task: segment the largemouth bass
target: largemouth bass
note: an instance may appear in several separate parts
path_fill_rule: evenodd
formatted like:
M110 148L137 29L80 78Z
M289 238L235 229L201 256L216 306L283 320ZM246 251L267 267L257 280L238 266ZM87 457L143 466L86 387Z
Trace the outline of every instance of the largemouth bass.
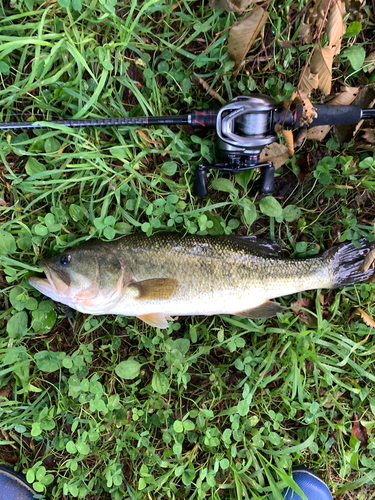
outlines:
M166 328L172 316L230 314L251 318L269 318L284 310L283 306L269 299L318 288L332 289L368 280L374 273L373 267L362 273L360 267L373 244L364 239L360 240L361 249L348 242L334 247L317 257L298 260L278 258L279 247L274 243L252 237L178 235L173 233L163 233L148 237L143 234L134 234L109 242L91 241L41 262L46 278L30 277L28 282L43 294L80 312L97 315L114 314L137 317L155 327Z

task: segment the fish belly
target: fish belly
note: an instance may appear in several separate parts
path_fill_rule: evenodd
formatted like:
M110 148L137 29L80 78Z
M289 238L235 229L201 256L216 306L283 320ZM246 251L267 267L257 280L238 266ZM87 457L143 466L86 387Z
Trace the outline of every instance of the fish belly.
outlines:
M255 307L263 303L267 298L265 294L257 293L249 291L246 293L239 293L232 290L226 290L212 293L201 293L194 296L187 294L182 295L178 294L169 300L138 300L133 298L125 297L115 308L111 313L129 316L136 316L154 313L162 313L166 315L204 315L227 314L235 314L241 311Z

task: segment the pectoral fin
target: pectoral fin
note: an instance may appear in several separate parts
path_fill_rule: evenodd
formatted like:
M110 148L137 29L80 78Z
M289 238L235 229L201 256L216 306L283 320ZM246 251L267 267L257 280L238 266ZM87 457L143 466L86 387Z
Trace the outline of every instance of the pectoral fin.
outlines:
M167 300L171 298L174 294L176 290L178 282L174 279L166 278L156 278L137 282L133 282L127 286L132 287L138 290L138 294L137 299L146 300Z
M278 312L282 312L286 309L277 302L265 301L264 303L254 308L243 311L236 313L237 316L254 319L265 319L270 318L276 316Z
M162 329L168 328L168 324L167 319L172 320L172 318L168 315L163 314L165 313L151 313L149 314L148 314L137 316L140 319L151 326L156 327Z

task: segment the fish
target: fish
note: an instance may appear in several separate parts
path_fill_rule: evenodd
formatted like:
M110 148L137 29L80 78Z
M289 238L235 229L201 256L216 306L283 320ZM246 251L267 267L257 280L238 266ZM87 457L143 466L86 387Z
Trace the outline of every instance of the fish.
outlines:
M30 276L28 280L31 285L44 295L83 313L95 315L111 314L137 317L153 327L168 328L168 320L175 316L230 314L253 319L270 318L286 310L283 306L271 299L313 289L334 289L369 280L374 276L374 268L361 269L364 259L375 244L363 238L357 244L345 243L332 247L319 256L303 259L284 258L280 256L281 249L276 243L253 236L237 236L183 235L176 233L159 233L149 236L135 233L110 241L92 240L40 262L45 277Z

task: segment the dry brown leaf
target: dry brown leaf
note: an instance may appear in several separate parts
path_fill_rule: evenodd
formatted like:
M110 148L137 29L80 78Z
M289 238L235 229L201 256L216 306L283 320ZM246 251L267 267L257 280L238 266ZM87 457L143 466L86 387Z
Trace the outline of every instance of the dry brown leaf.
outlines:
M351 435L355 436L360 442L360 447L362 448L367 446L369 438L368 435L366 428L362 425L357 414L355 412L353 415L354 422L353 426L351 430Z
M4 200L0 198L0 206L6 207L10 206L4 201L6 200Z
M11 388L7 386L4 386L4 387L0 389L0 403L4 401L5 400L4 398L8 399L12 392Z
M297 134L297 135L294 141L294 149L296 150L300 148L305 141L307 137L307 129L305 128L301 128Z
M311 26L312 25L301 22L300 27L299 25L298 36L300 38L302 38L302 43L305 44L309 44L312 42L313 38Z
M19 458L11 452L1 451L0 454L0 458L4 461L12 465L15 465L19 460Z
M361 127L364 121L365 120L360 120L356 126L355 127L353 134L353 136L357 134L357 133ZM369 109L373 108L375 104L375 99L373 99L368 106Z
M323 140L327 135L332 127L329 125L323 125L321 126L316 126L312 127L307 130L307 139L314 140L318 141L319 142Z
M329 5L330 0L317 0L313 8L311 13L310 18L311 23L317 25L315 26L320 26L320 25L324 19L325 13Z
M336 141L340 143L349 142L352 138L355 131L357 127L354 123L349 125L336 125L334 128L333 134ZM359 90L358 94L352 104L357 105L364 109L368 108L371 103L375 98L375 89L367 86ZM360 123L362 124L362 119Z
M313 73L311 73L309 66L305 71L299 86L300 90L310 95L311 91L312 90L318 88L319 82L318 75Z
M333 98L327 105L350 105L355 98L358 94L359 90L357 87L341 87L342 92ZM331 128L330 124L323 126L317 126L309 128L307 132L307 138L313 140L322 141L326 136Z
M364 132L363 137L364 140L368 142L366 143L373 144L371 145L375 144L375 130L370 128L365 128L367 129L362 129L362 132Z
M314 301L309 298L302 298L292 303L291 306L293 313L299 316L299 319L305 323L309 326L316 326L317 322L316 318L308 311L303 310L300 308L309 309L313 309L315 304L314 305Z
M278 42L281 47L286 49L292 47L298 43L296 41L288 40L284 40L286 41L279 40Z
M366 256L362 264L359 269L361 273L366 273L373 263L375 259L375 247L370 250L370 251Z
M334 54L337 55L340 53L341 47L341 43L343 35L345 31L343 20L343 15L341 9L341 2L334 2L331 6L327 21L326 30L328 41L330 47L335 48Z
M354 146L351 147L351 150L355 151L363 149L365 150L372 151L374 150L374 145L366 142L364 141L357 141L356 139Z
M305 94L301 93L301 97L302 101L301 106L302 104L302 113L300 117L299 122L301 127L308 124L312 123L313 119L317 117L317 113L316 110L311 102L311 101Z
M282 130L282 133L286 141L289 155L289 157L292 157L294 154L294 141L293 134L291 130Z
M322 307L323 305L324 307L325 301L325 295L321 293L320 293L318 297L319 297L319 301Z
M268 12L261 8L257 8L243 21L231 29L228 41L228 52L230 56L235 62L233 72L236 72L240 67L243 60L267 19L268 17Z
M331 47L328 46L324 47L317 47L311 59L310 70L313 74L317 74L319 79L318 87L323 93L327 95L331 93L332 72L332 68L333 58L335 51L335 49Z
M237 13L242 14L250 4L254 4L262 0L210 0L209 3L210 7L216 10L223 9L229 12L233 12Z
M362 318L365 324L370 327L373 328L375 327L375 321L366 313L360 308L357 308L351 316L350 318L351 318L356 315L360 315Z
M367 72L371 73L375 68L375 51L373 52L372 52L366 57L364 62L368 64L369 64L369 66L364 68Z
M341 87L342 92L334 97L328 104L331 105L350 105L352 102L357 96L359 92L359 88L357 87Z
M260 156L260 161L264 162L267 161L272 162L276 170L277 169L284 165L289 158L288 149L285 145L283 145L275 142L268 145L261 151Z

